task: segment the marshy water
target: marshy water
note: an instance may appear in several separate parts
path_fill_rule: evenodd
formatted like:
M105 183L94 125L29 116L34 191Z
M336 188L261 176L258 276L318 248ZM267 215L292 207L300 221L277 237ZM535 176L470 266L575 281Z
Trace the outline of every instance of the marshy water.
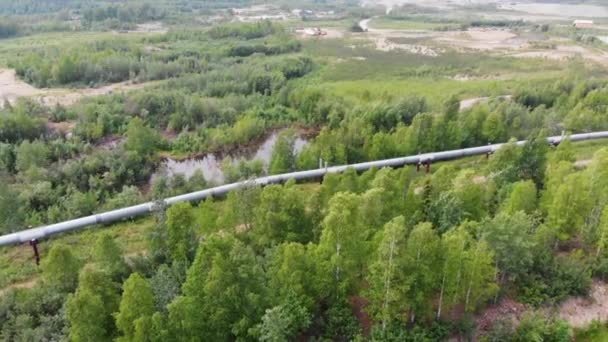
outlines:
M152 179L160 176L171 177L177 174L181 174L187 179L191 177L197 170L201 170L207 182L212 182L216 184L224 184L224 173L222 169L222 164L225 159L229 158L233 160L244 159L249 161L254 160L261 160L266 170L270 164L274 148L278 139L279 132L275 131L260 145L255 150L241 151L235 151L231 153L209 153L201 157L180 160L169 158L163 161L157 171L153 174ZM310 141L302 135L296 135L294 146L294 153L299 154L308 143Z

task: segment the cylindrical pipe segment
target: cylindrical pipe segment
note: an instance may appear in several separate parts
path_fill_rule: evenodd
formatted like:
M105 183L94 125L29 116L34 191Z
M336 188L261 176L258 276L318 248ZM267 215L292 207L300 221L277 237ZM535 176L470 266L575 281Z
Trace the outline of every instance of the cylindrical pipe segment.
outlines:
M484 146L423 154L347 165L328 167L305 171L301 171L262 177L256 179L228 184L204 190L172 197L163 200L164 204L169 206L179 202L204 200L210 197L220 197L225 195L229 192L253 185L266 186L264 185L283 183L291 179L298 181L303 180L319 179L330 173L341 173L351 168L358 172L362 172L372 168L393 167L399 167L407 165L415 165L428 164L432 162L451 160L469 156L480 155L494 152L505 144L493 144ZM66 232L100 224L107 224L147 214L155 210L156 206L155 201L133 206L63 222L26 230L6 235L0 237L0 246L17 244L39 239ZM596 139L608 138L608 131L570 135L569 139L573 142ZM562 135L547 138L547 143L558 144L567 137ZM524 145L527 141L519 141L515 143L519 146Z

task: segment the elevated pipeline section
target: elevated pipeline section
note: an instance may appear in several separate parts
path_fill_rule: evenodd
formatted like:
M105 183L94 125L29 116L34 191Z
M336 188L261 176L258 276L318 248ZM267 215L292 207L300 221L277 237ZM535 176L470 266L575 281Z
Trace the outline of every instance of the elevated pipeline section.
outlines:
M245 187L256 185L261 186L282 183L292 179L297 181L302 180L320 179L327 174L336 173L341 173L351 168L359 172L365 171L372 168L398 167L458 159L464 157L493 153L506 144L502 143L476 147L439 152L435 152L397 158L346 165L323 168L312 170L295 172L269 176L224 185L204 190L168 198L158 202L151 202L67 221L0 236L0 246L19 244L49 237L58 234L81 229L91 226L110 223L147 214L156 211L159 207L170 206L176 203L190 201L200 201L212 197L217 197L225 195L229 192ZM570 140L574 142L608 138L608 131L570 135ZM559 144L567 136L555 136L547 138L547 142L554 145ZM518 146L524 145L527 141L517 141Z

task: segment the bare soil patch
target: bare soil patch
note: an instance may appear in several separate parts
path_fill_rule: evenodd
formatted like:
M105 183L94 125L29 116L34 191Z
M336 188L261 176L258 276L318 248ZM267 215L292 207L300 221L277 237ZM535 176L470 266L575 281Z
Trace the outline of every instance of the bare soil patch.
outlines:
M72 132L73 130L76 126L76 122L64 121L66 122L52 122L48 121L46 125L48 130L51 131L55 132L64 136Z
M76 89L56 88L51 89L47 88L37 88L19 79L14 70L0 70L0 106L2 106L5 100L12 104L18 99L22 97L28 97L36 99L43 105L52 106L59 104L64 106L68 106L73 104L82 98L87 97L111 94L115 92L128 91L144 88L154 82L138 83L134 83L130 81L112 84L97 88Z
M592 323L592 321L597 320L604 322L608 321L608 284L600 281L594 281L589 297L575 297L567 300L559 307L559 317L567 321L572 327L581 328L587 326Z
M478 332L487 332L498 319L512 319L515 323L520 321L521 316L526 310L526 306L511 299L505 298L495 305L489 307L475 319Z
M435 57L444 52L442 49L436 48L432 48L424 44L402 43L401 40L406 39L414 39L420 41L435 35L436 34L423 30L403 30L381 29L374 29L369 27L369 23L374 18L369 18L359 22L360 27L366 32L366 36L374 45L375 49L386 52L398 50L404 51L415 54L431 57Z
M480 103L486 102L491 98L489 97L478 97L476 98L466 99L461 101L460 104L460 111L464 110L469 109ZM510 100L512 97L512 95L502 95L497 97L498 99L503 100Z
M36 88L18 79L14 70L0 70L0 102L8 101L9 103L13 103L19 98L25 96L31 96L41 94L42 90Z
M456 48L460 48L485 51L506 49L513 50L525 49L528 45L528 41L516 39L518 36L512 32L506 29L487 29L470 29L466 31L450 31L444 32L433 40L450 46Z
M149 34L163 34L168 32L168 28L161 22L150 22L146 23L142 23L137 25L134 30L118 31L113 32L119 34L126 33L131 33L142 34L140 33Z
M528 58L542 58L554 60L564 60L577 57L585 58L603 65L608 65L608 54L602 51L589 49L585 47L574 45L559 45L554 49L540 50L536 50L521 52L512 55L513 57Z
M35 287L39 280L38 278L33 278L28 280L12 284L2 289L0 289L0 297L9 292L10 290L15 289L29 289Z

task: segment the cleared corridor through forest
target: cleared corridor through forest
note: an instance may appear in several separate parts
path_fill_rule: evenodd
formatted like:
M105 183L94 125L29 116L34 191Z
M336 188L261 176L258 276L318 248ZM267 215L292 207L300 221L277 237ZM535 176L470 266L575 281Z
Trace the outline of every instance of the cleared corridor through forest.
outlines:
M210 197L220 197L232 191L251 186L261 186L282 183L292 179L297 181L304 180L319 179L327 174L336 173L341 173L351 168L358 172L365 171L372 168L393 167L401 167L407 165L425 164L457 159L465 157L492 153L502 147L505 143L439 152L433 152L410 156L345 165L267 176L220 186L172 197L156 202L150 202L58 223L25 230L10 234L0 236L0 246L5 246L28 242L35 239L41 239L58 234L101 224L107 224L143 215L180 202L205 200ZM569 135L571 142L608 138L608 131ZM554 136L546 138L549 144L558 144L568 136ZM527 141L517 141L518 146L524 145Z

